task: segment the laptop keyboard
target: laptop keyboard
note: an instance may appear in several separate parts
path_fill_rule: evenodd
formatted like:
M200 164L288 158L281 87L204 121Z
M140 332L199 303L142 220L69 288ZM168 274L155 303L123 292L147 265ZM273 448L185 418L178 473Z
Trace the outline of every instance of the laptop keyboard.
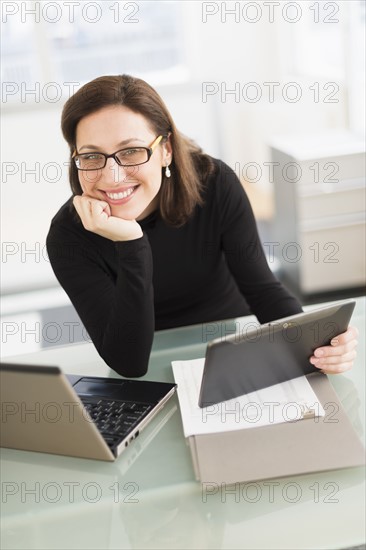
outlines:
M152 405L143 403L116 401L108 399L95 398L79 396L90 416L98 428L107 443L111 448L115 448L135 427L152 409Z

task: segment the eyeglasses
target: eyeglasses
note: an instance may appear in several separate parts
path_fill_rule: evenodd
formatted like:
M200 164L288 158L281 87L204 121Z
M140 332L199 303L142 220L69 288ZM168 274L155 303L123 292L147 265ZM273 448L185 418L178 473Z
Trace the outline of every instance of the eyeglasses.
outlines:
M161 135L157 137L149 148L145 147L136 147L123 149L109 155L98 152L92 152L79 154L75 151L72 156L72 159L76 166L77 170L88 171L103 169L106 165L108 158L113 158L118 165L124 167L131 167L141 165L147 163L150 159L154 151L163 138L169 137Z

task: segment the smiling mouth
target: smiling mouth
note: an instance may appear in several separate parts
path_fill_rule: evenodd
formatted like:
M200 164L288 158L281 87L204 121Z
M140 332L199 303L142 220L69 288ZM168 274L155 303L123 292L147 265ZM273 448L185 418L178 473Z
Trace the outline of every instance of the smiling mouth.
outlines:
M130 196L139 186L137 185L138 186L130 187L124 191L118 192L108 192L104 191L104 192L109 199L114 200L121 200L126 198Z

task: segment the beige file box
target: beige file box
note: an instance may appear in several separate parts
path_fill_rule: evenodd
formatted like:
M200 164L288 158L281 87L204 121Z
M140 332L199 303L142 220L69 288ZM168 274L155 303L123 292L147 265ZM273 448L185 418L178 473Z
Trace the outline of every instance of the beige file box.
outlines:
M306 376L309 382L326 412L325 417L305 417L298 421L228 432L191 436L187 438L190 447L196 478L204 483L230 484L289 476L364 465L365 459L364 448L357 434L354 430L327 376L321 373L317 373Z

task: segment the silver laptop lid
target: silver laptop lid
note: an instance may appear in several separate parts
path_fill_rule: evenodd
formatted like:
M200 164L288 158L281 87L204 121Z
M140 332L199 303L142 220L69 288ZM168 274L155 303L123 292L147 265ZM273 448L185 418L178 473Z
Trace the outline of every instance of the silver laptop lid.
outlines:
M3 364L0 366L1 410L1 427L0 442L1 446L10 448L111 461L115 459L111 451L86 411L81 401L62 372L58 367Z

